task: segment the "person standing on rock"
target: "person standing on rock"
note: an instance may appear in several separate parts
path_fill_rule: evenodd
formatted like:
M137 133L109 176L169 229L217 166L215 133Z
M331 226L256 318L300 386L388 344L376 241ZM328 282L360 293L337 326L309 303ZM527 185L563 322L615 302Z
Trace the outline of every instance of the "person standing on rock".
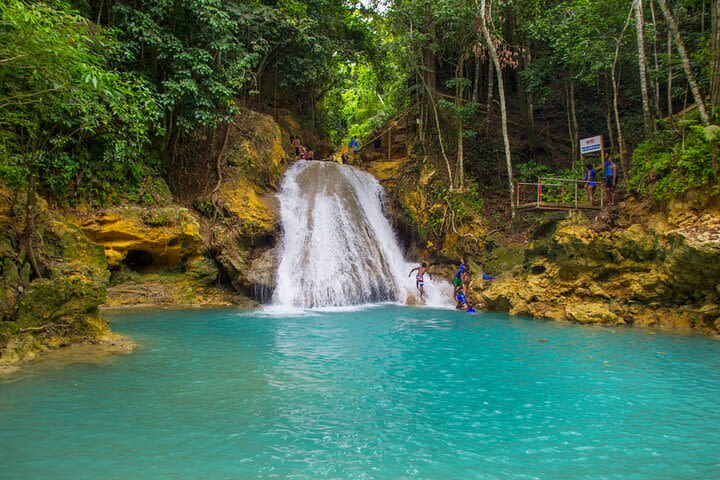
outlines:
M373 133L374 137L373 143L375 152L377 153L381 153L382 148L382 144L381 135L376 129Z
M453 278L454 294L454 298L457 298L458 293L463 290L464 290L462 277L467 269L464 258L460 258L460 265L457 272Z
M611 157L607 157L604 163L604 184L609 203L609 205L614 205L615 201L615 190L617 182L618 170L617 165Z
M358 139L354 136L353 136L349 144L349 148L353 153L353 160L356 161L358 160L359 156L360 147L360 143Z
M298 137L293 137L292 140L292 145L295 149L296 157L299 161L300 158L300 148L302 147L302 143Z
M409 278L413 272L417 271L416 280L416 287L420 293L420 297L421 301L425 301L424 290L424 275L427 273L430 279L432 279L432 275L430 274L426 263L422 262L420 267L415 268L411 270L408 276Z

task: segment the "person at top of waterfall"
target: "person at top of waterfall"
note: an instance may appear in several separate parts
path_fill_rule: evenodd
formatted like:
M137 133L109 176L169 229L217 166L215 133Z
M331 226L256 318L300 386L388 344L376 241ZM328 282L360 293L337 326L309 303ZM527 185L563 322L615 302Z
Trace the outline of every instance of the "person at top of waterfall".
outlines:
M427 273L430 279L432 279L432 275L430 273L426 263L422 262L420 266L415 268L411 270L408 276L409 278L413 272L417 271L416 278L416 287L420 293L421 300L424 300L424 275Z
M460 265L457 272L453 278L454 294L455 298L462 289L463 291L463 282L462 278L463 274L467 269L464 258L460 258Z
M358 157L360 149L360 143L358 139L354 136L353 136L349 144L349 148L353 153L353 159L357 161Z
M302 147L302 143L298 137L293 137L291 140L293 148L294 147L297 159L300 159L300 148Z
M373 133L374 138L373 142L374 148L377 153L380 153L382 149L382 142L381 135L378 131L377 128Z
M307 159L310 160L315 160L315 152L313 148L312 147L308 147Z
M606 157L604 164L604 184L608 199L610 205L614 205L615 201L615 189L617 184L618 170L618 166L611 157Z
M307 160L308 158L308 152L304 145L300 145L299 150L298 160Z
M586 166L585 176L584 174L585 188L588 193L591 207L594 206L594 196L595 190L597 186L596 178L597 174L596 171L591 163L588 163Z

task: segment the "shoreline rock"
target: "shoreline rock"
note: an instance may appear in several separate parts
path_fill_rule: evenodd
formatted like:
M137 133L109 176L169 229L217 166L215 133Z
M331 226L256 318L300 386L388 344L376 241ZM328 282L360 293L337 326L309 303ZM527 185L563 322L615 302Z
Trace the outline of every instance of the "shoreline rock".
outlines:
M559 221L549 233L531 242L507 273L494 271L498 278L490 283L475 279L473 286L477 293L472 300L492 310L507 311L511 314L588 324L611 326L622 325L693 331L720 337L720 213L713 210L695 212L689 205L673 207L684 210L683 225L673 221L673 214L658 213L654 218L633 218L622 213L616 224L609 227L595 224L581 216ZM623 209L633 210L631 203Z
M66 344L55 346L46 346L42 349L33 351L32 354L15 363L0 363L0 379L8 377L30 366L45 364L50 365L54 368L77 363L93 363L115 355L124 355L132 353L139 345L129 337L111 332L108 338L97 340Z

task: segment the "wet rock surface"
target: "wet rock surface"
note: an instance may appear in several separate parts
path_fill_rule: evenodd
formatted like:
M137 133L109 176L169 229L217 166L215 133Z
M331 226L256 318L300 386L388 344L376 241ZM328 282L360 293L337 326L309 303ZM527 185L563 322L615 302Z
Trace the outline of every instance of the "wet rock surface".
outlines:
M473 286L477 293L473 299L490 309L508 311L513 314L605 325L631 325L678 329L691 329L711 334L720 334L720 214L715 210L696 211L689 205L675 204L668 213L662 212L642 218L621 218L611 229L579 216L558 222L547 235L532 242L525 248L523 265L514 270L502 272L494 282L474 281Z
M76 344L101 344L127 351L128 341L112 333L100 314L100 308L122 308L153 307L172 308L232 305L249 308L258 305L252 298L267 300L274 287L274 273L277 262L274 250L279 232L278 206L275 194L291 151L289 137L269 115L245 110L235 121L223 148L217 147L208 158L213 164L221 151L219 166L221 182L211 178L216 170L184 171L171 179L172 194L163 178L148 176L138 197L145 203L94 209L82 204L73 209L51 209L39 198L35 244L41 258L44 272L41 278L32 277L29 264L17 266L18 236L21 231L21 206L8 188L0 188L0 370L8 370L42 352ZM186 184L192 186L187 192L176 190Z
M36 209L34 241L42 276L31 276L29 265L18 267L15 254L18 238L16 222L18 217L12 210L7 191L3 189L0 204L0 267L0 283L3 287L2 304L3 316L0 322L0 368L11 368L24 360L32 358L40 352L78 342L111 343L119 341L119 337L113 334L106 323L98 314L98 307L105 299L109 276L106 259L101 246L89 240L80 229L58 213L49 209L44 201L40 200Z

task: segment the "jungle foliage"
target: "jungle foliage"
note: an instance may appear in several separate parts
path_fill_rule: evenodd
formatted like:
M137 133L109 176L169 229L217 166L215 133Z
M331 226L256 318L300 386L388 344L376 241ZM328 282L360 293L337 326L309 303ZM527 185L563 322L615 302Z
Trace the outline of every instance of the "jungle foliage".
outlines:
M205 141L214 130L233 120L241 103L261 105L271 101L313 118L319 102L343 75L342 70L352 61L373 56L373 43L363 17L354 6L338 0L282 0L274 3L251 0L46 0L42 1L0 0L0 172L8 180L26 184L31 175L38 180L38 188L62 201L80 199L105 202L138 190L147 177L177 167L189 144Z
M181 168L183 159L199 151L187 146L205 142L237 116L239 106L288 109L339 144L354 135L368 141L393 119L404 119L412 127L414 151L433 159L450 192L505 182L512 192L514 175L526 178L534 172L578 171L580 138L602 133L609 151L619 159L633 189L646 194L648 179L668 180L676 174L681 185L657 187L656 196L679 195L683 190L716 182L716 139L711 133L720 94L719 0L520 0L411 0L358 3L348 0L0 0L0 176L17 186L35 179L40 190L62 201L86 199L101 203L133 197L148 177ZM684 125L678 113L696 104L696 126Z
M335 113L336 137L355 135L367 138L387 119L409 110L409 118L417 122L415 151L434 157L451 190L463 190L473 181L496 186L511 174L530 181L535 174L574 174L581 171L580 138L602 134L607 152L617 158L628 178L663 179L677 175L679 185L655 189L660 196L673 195L719 181L706 154L716 146L706 135L695 132L681 122L687 110L694 107L699 129L718 122L715 107L720 101L720 36L719 31L720 3L716 0L537 0L468 0L446 1L406 0L382 3L383 8L370 14L370 24L387 67L381 76L371 63L353 65L345 82L329 95L326 103ZM630 181L628 186L645 195L648 189ZM509 148L503 147L503 135L509 138ZM656 144L656 131L666 141ZM698 141L694 151L687 139ZM507 134L499 127L506 123ZM500 118L504 109L508 120Z

